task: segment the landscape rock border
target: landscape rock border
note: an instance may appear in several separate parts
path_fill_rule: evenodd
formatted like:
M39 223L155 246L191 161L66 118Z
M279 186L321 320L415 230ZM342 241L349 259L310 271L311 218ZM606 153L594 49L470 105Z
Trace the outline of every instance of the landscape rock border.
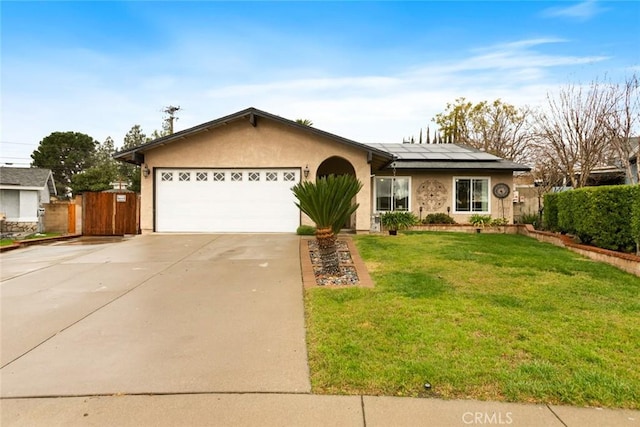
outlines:
M373 288L374 284L364 263L352 239L347 236L339 236L337 241L345 243L350 255L352 261L348 266L355 269L358 279L357 284L319 284L316 277L311 259L311 255L309 249L309 242L314 237L300 237L300 256L303 284L305 289L318 287L343 289L347 288L358 287Z

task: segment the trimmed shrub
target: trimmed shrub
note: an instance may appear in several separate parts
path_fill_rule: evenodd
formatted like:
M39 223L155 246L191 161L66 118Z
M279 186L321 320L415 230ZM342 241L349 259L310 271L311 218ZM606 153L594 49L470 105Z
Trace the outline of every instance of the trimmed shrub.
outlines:
M636 254L640 255L640 185L632 186L631 195L633 200L632 202L631 225L631 233L636 245Z
M580 222L581 227L580 234L589 234L592 239L591 243L601 248L631 252L635 245L631 230L633 192L631 186L611 186L609 187L593 187L584 192L589 195L589 210L587 218Z
M578 236L583 243L590 244L607 249L628 252L632 252L637 246L640 241L640 187L627 185L614 186L588 187L545 196L545 224L550 230L564 232ZM553 209L557 209L557 230L548 226L554 223ZM551 210L548 203L551 199Z
M588 224L591 218L590 205L591 195L588 188L568 191L559 194L558 205L558 225L561 231L578 236L583 243L590 244L593 238L589 230Z
M443 213L433 213L428 215L421 220L422 224L456 224L455 220L447 214Z
M302 225L297 228L296 233L298 235L312 236L315 235L316 229L316 227L308 225Z
M549 193L544 195L543 223L543 229L556 232L559 231L558 220L558 197L559 193Z

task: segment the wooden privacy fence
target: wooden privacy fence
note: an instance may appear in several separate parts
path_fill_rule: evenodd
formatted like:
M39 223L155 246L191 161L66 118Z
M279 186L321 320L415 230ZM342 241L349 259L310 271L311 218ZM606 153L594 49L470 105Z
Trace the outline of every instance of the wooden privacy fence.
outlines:
M107 192L103 193L84 193L83 222L83 234L91 236L104 236L134 234L138 234L139 230L139 196L135 193L118 193Z

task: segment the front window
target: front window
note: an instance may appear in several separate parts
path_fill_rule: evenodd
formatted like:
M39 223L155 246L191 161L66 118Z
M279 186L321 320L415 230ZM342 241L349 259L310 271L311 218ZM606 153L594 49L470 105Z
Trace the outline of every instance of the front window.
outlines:
M471 212L480 212L489 213L489 178L455 178L455 211L460 213Z
M406 177L379 177L375 179L375 210L379 212L394 211L409 211L410 178Z

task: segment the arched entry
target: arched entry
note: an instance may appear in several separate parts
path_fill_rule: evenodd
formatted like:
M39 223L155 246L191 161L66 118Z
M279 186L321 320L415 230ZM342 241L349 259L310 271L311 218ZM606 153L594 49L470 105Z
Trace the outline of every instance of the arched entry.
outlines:
M349 175L356 176L355 169L349 161L339 156L333 156L324 160L319 166L316 172L316 177L318 178L325 177L329 175ZM355 212L343 227L347 229L355 229Z
M327 176L332 174L337 175L344 175L346 174L355 176L355 170L349 161L341 157L337 156L332 156L323 161L319 166L317 170L316 177L320 178L321 177Z

